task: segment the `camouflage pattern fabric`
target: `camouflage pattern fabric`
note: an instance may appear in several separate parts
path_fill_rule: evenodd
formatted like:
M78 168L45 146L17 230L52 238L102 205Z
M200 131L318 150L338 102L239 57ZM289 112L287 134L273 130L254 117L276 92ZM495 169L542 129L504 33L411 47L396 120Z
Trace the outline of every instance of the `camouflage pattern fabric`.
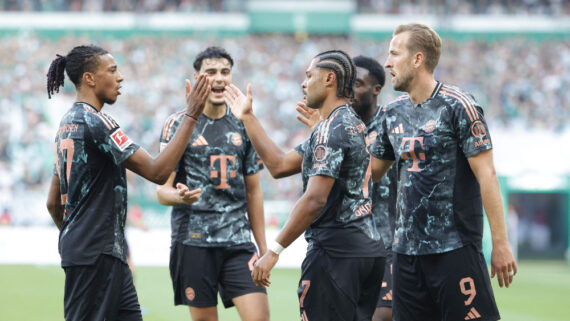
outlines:
M126 172L121 163L130 157L139 147L124 134L117 123L108 115L98 111L88 104L77 102L62 118L55 140L56 163L53 173L59 177L62 201L65 205L63 223L59 240L59 249L62 259L62 266L87 265L93 264L100 254L112 255L126 263L127 257L124 233L127 205L127 193Z
M245 176L256 174L263 166L246 133L244 125L227 109L226 115L219 119L211 119L204 115L200 116L183 156L176 170L175 186L179 181L191 189L202 188L201 199L191 205L181 205L173 207L171 222L173 242L177 241L187 245L206 247L226 247L251 243L251 228L247 215L247 206ZM173 137L184 116L184 111L171 115L164 125L160 142L163 147Z
M385 175L377 182L373 182L372 189L372 214L376 227L380 234L387 250L391 251L392 246L393 234L395 227L396 206L397 184L397 166L393 165ZM366 123L367 129L366 143L368 149L376 139L380 130L381 122L382 117L387 107L379 106L376 114Z
M482 234L482 204L479 186L466 158L493 148L481 107L476 103L472 96L455 87L438 83L431 97L421 104L413 105L407 94L388 105L375 143L371 148L371 153L376 157L395 161L398 172L397 218L392 250L399 253L410 255L432 254L447 252L474 243L480 250Z
M305 236L309 244L309 250L315 246L324 248L331 257L376 257L385 255L384 245L376 228L371 213L371 201L369 197L372 184L370 168L370 157L366 149L365 134L366 128L349 105L343 105L332 111L328 118L317 125L308 140L296 147L296 151L303 157L302 169L303 185L305 191L310 177L320 175L332 177L336 179L323 210L306 231Z

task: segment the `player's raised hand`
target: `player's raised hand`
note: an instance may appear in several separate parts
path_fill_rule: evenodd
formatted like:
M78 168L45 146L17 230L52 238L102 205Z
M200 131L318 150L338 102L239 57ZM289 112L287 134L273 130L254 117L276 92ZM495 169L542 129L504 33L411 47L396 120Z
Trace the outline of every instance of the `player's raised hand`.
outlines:
M264 287L268 287L271 283L269 280L271 270L275 265L279 259L279 255L278 255L272 251L268 250L254 265L252 273L252 279L254 283L258 286Z
M197 119L201 115L205 105L206 100L210 93L211 92L210 81L206 74L201 74L198 78L192 89L190 81L186 78L186 91L187 113L192 117Z
M201 195L202 189L198 188L198 189L191 190L185 185L181 183L177 183L176 186L177 191L181 201L185 204L190 205L197 201L200 197Z
M502 244L496 246L494 243L491 256L491 277L497 276L498 281L500 288L504 285L508 288L517 272L517 265L509 245L507 241Z
M320 119L319 114L316 110L309 107L303 102L298 102L297 105L296 109L299 114L296 117L298 120L307 126L311 129L315 129L313 128L319 123Z
M226 101L232 112L238 119L243 121L243 118L248 114L252 113L252 101L253 101L251 88L251 84L248 84L247 89L247 96L242 93L235 85L231 84L228 86L226 86L223 94Z

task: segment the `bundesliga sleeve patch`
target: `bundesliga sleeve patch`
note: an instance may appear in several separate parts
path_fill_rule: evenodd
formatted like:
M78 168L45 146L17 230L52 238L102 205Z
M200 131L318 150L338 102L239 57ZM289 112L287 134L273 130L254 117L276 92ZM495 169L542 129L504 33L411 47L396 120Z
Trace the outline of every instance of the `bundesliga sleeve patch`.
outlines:
M119 127L116 131L111 134L111 138L112 140L117 146L121 151L123 151L129 146L133 143L132 142L127 135L124 134L120 128Z
M314 150L314 157L315 161L320 162L324 161L326 158L327 154L327 150L325 146L321 144L320 144L316 146Z

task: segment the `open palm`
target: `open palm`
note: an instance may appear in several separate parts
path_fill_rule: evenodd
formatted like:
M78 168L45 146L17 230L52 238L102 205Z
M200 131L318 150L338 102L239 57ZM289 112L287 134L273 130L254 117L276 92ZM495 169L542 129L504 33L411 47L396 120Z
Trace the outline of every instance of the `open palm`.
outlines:
M241 121L247 114L252 113L252 100L251 84L248 84L247 89L247 96L242 93L235 85L231 84L225 87L224 93L224 97L233 114Z

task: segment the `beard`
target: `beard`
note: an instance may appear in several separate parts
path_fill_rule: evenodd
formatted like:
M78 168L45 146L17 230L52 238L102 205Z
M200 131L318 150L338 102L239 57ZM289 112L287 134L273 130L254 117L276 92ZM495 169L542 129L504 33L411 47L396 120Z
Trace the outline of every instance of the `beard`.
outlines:
M314 109L320 109L324 100L325 99L319 98L314 99L316 98L310 99L312 98L307 97L307 101L306 103L309 108Z
M405 92L409 92L410 87L409 89L411 83L413 79L413 75L409 74L404 74L406 75L402 75L399 81L397 81L394 85L394 90L399 91Z
M370 101L366 101L356 100L357 101L353 101L352 106L353 110L362 118L365 114L367 114L370 109L372 108L372 104Z

